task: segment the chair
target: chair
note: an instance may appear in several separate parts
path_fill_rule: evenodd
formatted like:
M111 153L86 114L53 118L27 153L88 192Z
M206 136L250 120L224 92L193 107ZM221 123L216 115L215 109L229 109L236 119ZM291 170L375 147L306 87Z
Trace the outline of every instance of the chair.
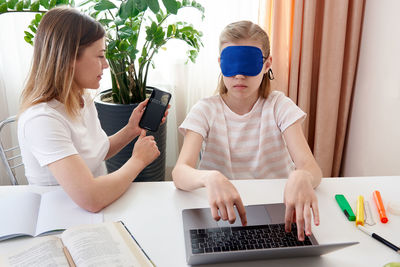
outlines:
M20 167L23 166L22 160L20 152L19 145L14 146L10 148L5 148L5 147L2 140L2 133L3 129L6 125L11 126L11 125L16 123L16 116L12 116L0 122L0 156L3 163L5 167L6 172L9 177L10 181L12 185L17 185L19 184L16 178L16 174L15 169ZM17 162L17 159L19 163L14 163Z

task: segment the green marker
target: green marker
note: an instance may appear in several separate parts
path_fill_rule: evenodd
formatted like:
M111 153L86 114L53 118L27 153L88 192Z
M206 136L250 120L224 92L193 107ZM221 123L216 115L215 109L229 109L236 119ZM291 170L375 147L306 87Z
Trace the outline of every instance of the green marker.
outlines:
M355 221L356 217L353 212L349 204L343 194L337 194L336 193L335 198L339 206L342 210L350 222L351 221Z

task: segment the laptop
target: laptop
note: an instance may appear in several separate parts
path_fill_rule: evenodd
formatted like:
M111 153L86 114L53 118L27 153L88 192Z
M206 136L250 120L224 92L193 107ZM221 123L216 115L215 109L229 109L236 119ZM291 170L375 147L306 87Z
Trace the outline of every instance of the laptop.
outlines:
M264 259L298 257L311 256L317 256L331 252L352 245L358 244L358 242L335 243L329 244L319 244L315 237L312 235L308 237L302 242L298 241L297 234L296 224L292 224L292 229L291 233L286 233L284 229L284 223L285 207L284 203L277 203L273 204L253 205L245 206L248 224L243 228L236 210L237 219L233 225L226 221L216 221L212 218L210 208L186 209L182 211L186 257L187 263L192 265L224 262L258 260Z

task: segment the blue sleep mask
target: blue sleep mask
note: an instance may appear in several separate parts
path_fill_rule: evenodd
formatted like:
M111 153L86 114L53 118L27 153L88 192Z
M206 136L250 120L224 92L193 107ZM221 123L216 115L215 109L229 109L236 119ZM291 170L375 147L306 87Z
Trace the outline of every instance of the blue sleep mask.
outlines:
M253 46L228 46L222 50L220 57L220 65L223 76L229 77L241 74L247 76L255 76L259 74L262 70L263 64L263 55L261 49Z

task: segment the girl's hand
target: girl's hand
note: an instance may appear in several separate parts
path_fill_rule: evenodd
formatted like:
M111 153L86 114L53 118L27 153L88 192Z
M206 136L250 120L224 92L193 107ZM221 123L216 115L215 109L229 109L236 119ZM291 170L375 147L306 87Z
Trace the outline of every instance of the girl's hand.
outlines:
M239 194L233 184L222 174L218 171L210 171L205 178L205 186L207 189L208 197L210 205L213 218L218 222L222 217L222 220L227 221L228 220L231 224L235 222L236 216L234 209L235 205L239 215L243 226L247 225L246 212Z
M312 211L315 225L319 225L319 215L317 198L311 183L312 178L312 174L307 171L301 170L294 170L289 176L289 178L285 186L284 195L284 202L286 206L285 219L285 230L290 233L291 227L291 223L295 221L297 225L298 235L298 239L303 242L304 239L304 229L307 236L311 235L311 209Z
M146 131L142 129L139 137L134 146L134 148L132 154L132 158L139 161L143 164L143 168L150 164L152 162L160 155L160 151L159 151L156 143L153 136L146 136Z
M146 106L148 102L148 99L147 99L138 104L138 105L133 111L126 126L129 132L132 135L132 139L139 135L143 129L139 127L139 122L142 116Z

